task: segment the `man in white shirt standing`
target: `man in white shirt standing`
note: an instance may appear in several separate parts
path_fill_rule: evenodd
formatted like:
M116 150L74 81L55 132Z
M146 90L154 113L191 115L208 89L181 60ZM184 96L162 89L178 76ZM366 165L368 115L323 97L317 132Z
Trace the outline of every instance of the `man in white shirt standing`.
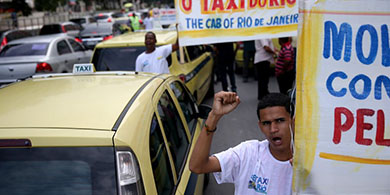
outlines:
M145 43L146 51L142 53L137 57L136 62L136 71L140 72L163 73L170 73L168 66L168 63L166 59L172 52L176 51L179 47L178 42L174 44L161 46L156 48L156 35L152 32L147 32L145 36Z
M143 23L145 27L145 30L149 30L153 29L153 19L154 18L150 17L150 13L147 13L146 17L143 19Z
M266 194L271 195L287 195L292 193L292 175L293 173L291 161L293 154L292 142L293 138L293 131L292 126L293 122L290 111L290 101L288 96L280 93L270 93L260 100L257 108L258 124L267 139L262 141L256 140L251 140L243 142L236 146L225 151L209 156L213 135L216 130L218 122L222 116L231 112L238 106L240 100L235 92L221 92L215 94L212 109L207 118L205 124L197 141L191 157L189 167L191 171L198 174L214 172L217 183L234 183L235 187L235 194L256 195Z
M257 71L258 81L258 100L259 100L263 97L269 93L268 87L270 74L271 74L270 64L274 62L274 55L276 55L276 52L274 51L274 47L271 39L262 39L260 40L255 40L255 48L256 50L254 60L254 65Z

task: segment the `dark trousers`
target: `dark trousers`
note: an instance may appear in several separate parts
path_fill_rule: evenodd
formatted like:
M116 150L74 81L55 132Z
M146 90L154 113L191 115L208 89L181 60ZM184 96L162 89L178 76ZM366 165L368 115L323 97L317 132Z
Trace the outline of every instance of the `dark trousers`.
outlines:
M262 61L255 64L257 70L258 80L258 100L259 100L269 93L268 86L269 82L270 70L270 62L268 61Z
M244 59L243 72L243 76L246 80L248 78L249 74L249 66L250 62L253 62L255 53L255 50L251 51L245 51L244 49Z
M228 75L230 80L231 89L232 91L236 91L236 88L234 71L233 66L234 60L228 58L230 57L223 56L223 57L221 56L218 61L218 71L220 75L222 86L222 90L224 91L228 91L228 85L226 75Z
M287 94L287 91L292 88L292 84L293 84L295 78L295 74L293 70L289 71L288 71L278 76L277 77L278 84L280 92L284 94Z

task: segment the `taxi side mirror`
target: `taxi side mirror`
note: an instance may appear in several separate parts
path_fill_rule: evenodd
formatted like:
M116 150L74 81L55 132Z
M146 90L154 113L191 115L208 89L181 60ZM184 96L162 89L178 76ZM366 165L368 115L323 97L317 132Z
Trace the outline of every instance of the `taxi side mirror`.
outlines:
M206 104L202 104L198 106L199 114L198 112L198 117L203 119L207 119L209 113L212 109L212 107Z

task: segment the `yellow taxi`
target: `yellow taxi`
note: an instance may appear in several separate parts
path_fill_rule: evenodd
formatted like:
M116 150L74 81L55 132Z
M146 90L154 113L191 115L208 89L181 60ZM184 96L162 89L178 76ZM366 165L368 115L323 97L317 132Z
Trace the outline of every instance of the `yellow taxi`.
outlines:
M119 72L113 71L77 75L67 74L39 75L25 81L12 84L0 89L0 173L0 194L92 194L203 194L204 176L191 173L188 167L189 158L201 129L209 108L203 105L198 106L190 92L178 77L172 75L130 72Z
M199 103L206 97L206 93L210 95L214 93L213 76L212 72L214 61L211 51L212 51L212 47L205 45L192 46L180 47L177 51L172 53L167 59L170 71L171 74L176 75L184 82ZM142 31L140 32L134 32L126 33L100 43L95 48L91 61L94 65L97 71L135 71L136 58L145 50L145 43L144 45L146 31ZM157 41L156 46L171 44L175 43L177 39L177 34L176 30L156 30L155 32Z

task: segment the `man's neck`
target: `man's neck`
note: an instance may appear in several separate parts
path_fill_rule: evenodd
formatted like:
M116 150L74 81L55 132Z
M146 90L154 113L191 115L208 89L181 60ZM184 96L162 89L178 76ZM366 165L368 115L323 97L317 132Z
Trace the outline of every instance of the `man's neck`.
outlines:
M283 151L280 151L271 149L271 147L269 144L269 150L272 156L276 159L280 161L286 161L292 159L293 156L290 150L286 151L287 150Z
M146 50L145 54L146 53L148 54L154 52L155 50L155 48L152 49L154 50Z

